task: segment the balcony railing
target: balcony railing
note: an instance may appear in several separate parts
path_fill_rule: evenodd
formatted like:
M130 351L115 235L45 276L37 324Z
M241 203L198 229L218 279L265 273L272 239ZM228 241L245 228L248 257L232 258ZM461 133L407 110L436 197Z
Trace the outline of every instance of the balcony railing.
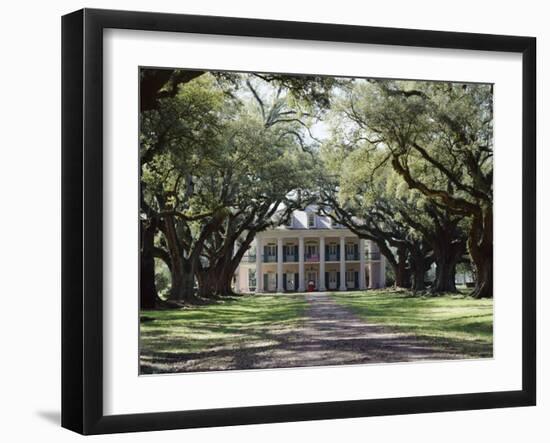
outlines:
M304 257L305 262L318 262L320 261L320 257L319 254L305 254Z
M299 254L287 254L283 256L283 262L292 263L298 263L299 259ZM380 260L381 256L380 252L369 252L365 254L366 260L375 261ZM319 254L304 254L304 262L319 262L320 258ZM340 262L340 253L335 254L326 254L325 259L326 262ZM277 256L273 255L263 254L262 257L264 263L277 263ZM359 254L351 253L346 253L345 256L346 261L359 261ZM243 260L246 262L252 263L256 262L256 254L249 254L244 256Z

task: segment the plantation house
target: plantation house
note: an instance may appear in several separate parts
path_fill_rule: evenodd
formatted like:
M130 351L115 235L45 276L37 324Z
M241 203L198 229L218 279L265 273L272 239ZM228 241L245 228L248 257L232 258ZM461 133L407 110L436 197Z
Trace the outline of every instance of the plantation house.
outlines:
M314 208L308 208L304 211L295 211L286 225L259 233L250 249L241 262L236 272L235 289L239 292L278 292L314 290L319 291L339 291L385 287L386 269L385 259L374 242L360 239L348 229L336 224L329 217L317 215Z

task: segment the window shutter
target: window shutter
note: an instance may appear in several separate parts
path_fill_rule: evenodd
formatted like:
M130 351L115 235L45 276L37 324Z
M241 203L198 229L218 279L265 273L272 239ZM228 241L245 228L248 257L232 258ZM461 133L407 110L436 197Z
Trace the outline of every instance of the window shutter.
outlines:
M328 288L329 284L329 273L327 272L325 272L325 288Z
M340 272L337 272L337 287L339 290L340 286L340 281L341 277Z
M299 273L295 273L294 286L294 290L297 291L298 291L300 286L299 285Z
M283 273L283 290L286 291L287 289L287 282L286 275L287 274Z
M268 275L267 273L263 275L263 282L264 286L263 290L266 291L268 288Z
M358 289L359 287L359 272L356 271L355 274L355 289Z
M359 252L359 246L358 244L354 244L354 254L356 259L358 258Z

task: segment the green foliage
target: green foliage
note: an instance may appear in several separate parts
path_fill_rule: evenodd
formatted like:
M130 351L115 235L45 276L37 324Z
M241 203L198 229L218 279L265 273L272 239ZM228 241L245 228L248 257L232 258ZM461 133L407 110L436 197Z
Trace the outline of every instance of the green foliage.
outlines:
M279 80L268 83L251 74L203 74L180 86L178 94L160 100L156 109L141 113L142 205L142 218L155 217L160 221L161 236L157 236L156 246L171 254L173 266L179 266L185 256L192 258L194 272L222 272L215 267L225 268L225 279L231 275L232 250L247 248L256 233L282 221L294 208L302 206L309 197L311 184L317 167L309 148L312 144L308 127L315 118L311 112L316 106L303 104L297 97L297 91L282 87Z
M379 80L355 80L342 89L333 103L328 120L330 124L330 136L321 147L320 156L328 174L321 188L322 198L337 220L364 237L376 241L384 250L392 265L397 266L397 258L390 257L397 248L407 248L411 265L413 256L425 258L417 261L419 275L430 260L453 267L463 252L468 232L470 251L480 269L490 261L492 236L492 85L434 82ZM490 272L484 272L485 279L491 281Z
M291 211L314 201L346 226L359 229L366 238L376 239L388 247L383 253L390 255L390 248L406 247L412 255L429 257L435 239L444 230L459 241L464 241L464 232L470 228L468 217L478 217L476 237L469 242L474 246L490 239L492 194L492 86L438 82L350 79L268 74L207 73L175 70L155 93L155 105L140 114L141 203L141 220L155 217L160 221L155 246L178 256L200 256L202 266L211 265L222 253L249 245L254 233L283 222ZM324 140L318 140L311 132L318 121L322 121ZM174 228L169 239L167 224ZM488 234L480 241L480 230Z
M426 195L460 211L460 198L476 204L480 200L492 201L492 85L406 81L372 81L358 83L348 91L337 107L338 111L344 115L339 121L346 126L346 131L341 131L345 145L365 145L370 149L381 151L386 160L393 160L392 165L401 176L410 175L409 188L416 181L424 186L416 188Z
M166 264L161 260L155 258L155 283L159 297L163 300L165 300L169 297L170 285L171 285L170 278L170 270Z

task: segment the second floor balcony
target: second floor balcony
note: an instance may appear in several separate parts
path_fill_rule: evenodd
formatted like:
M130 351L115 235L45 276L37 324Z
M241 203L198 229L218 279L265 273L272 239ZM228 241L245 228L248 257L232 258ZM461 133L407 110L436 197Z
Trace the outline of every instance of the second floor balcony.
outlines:
M299 261L299 257L298 253L292 253L288 254L288 253L283 255L283 261L286 262L291 262L289 263L297 262Z
M288 263L299 263L299 253L287 253L283 255L283 262ZM316 253L304 253L304 262L309 263L316 263L320 262L320 254ZM278 259L277 254L262 254L262 263L277 263ZM381 259L381 255L380 252L365 252L365 261L377 261ZM340 262L340 252L334 253L325 253L325 262ZM345 261L360 261L359 253L349 251L345 253ZM243 261L251 263L256 262L256 254L248 254L243 257Z
M320 260L320 255L317 253L309 253L304 254L304 261L307 262L319 262Z

